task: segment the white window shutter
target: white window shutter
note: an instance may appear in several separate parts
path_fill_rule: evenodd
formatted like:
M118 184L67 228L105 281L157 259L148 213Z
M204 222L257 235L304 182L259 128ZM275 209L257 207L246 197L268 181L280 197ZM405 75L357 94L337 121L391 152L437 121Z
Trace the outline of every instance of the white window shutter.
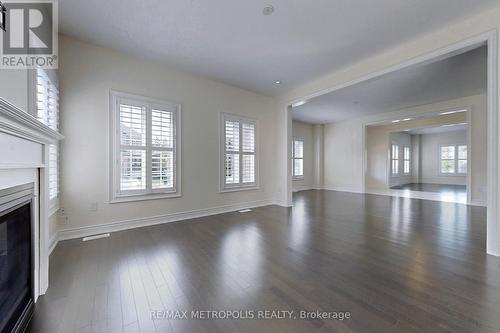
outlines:
M296 178L302 178L304 175L304 140L302 139L294 139L293 142L292 152L293 158L293 176Z
M59 95L58 84L55 76L50 76L44 69L35 69L35 111L37 119L55 131L59 131ZM49 153L47 158L49 179L49 200L55 200L59 194L59 144L51 144L49 147Z
M168 102L159 101L148 98L115 91L111 91L112 109L111 124L112 130L116 133L113 144L113 157L117 162L111 172L112 179L111 186L111 200L121 201L142 200L139 196L162 197L174 197L180 195L180 181L178 177L179 154L178 147L180 140L180 105Z
M222 114L223 131L222 142L223 152L222 161L223 165L222 176L223 181L222 188L227 188L250 187L255 186L257 182L257 172L256 168L257 164L257 150L256 143L257 135L256 122L252 120L237 116Z
M247 183L255 183L255 125L251 123L247 123L243 122L242 125L242 182L246 184Z
M143 106L139 106L120 103L119 108L120 134L120 163L121 167L120 184L120 191L146 190L146 108Z
M174 188L175 184L175 164L176 166L175 155L176 140L175 129L175 116L174 112L162 110L153 109L151 113L151 140L152 150L151 167L152 189L163 189Z
M49 174L49 199L51 200L57 198L59 193L59 150L57 144L49 144L49 158L48 160L49 166L48 170Z

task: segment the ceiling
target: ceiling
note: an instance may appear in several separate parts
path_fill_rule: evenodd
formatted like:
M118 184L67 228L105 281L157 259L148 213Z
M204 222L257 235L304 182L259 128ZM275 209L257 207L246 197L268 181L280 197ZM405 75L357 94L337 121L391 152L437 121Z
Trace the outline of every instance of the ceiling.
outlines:
M432 127L424 128L413 129L405 132L412 135L423 134L430 134L441 133L457 131L466 131L467 129L467 125L465 124L452 124L448 125L436 127Z
M304 105L293 108L293 119L311 123L326 123L343 121L353 118L388 112L410 107L463 97L486 92L487 88L487 50L486 45L473 50L431 63L407 68L317 97L308 101Z
M268 95L277 95L315 78L346 66L420 35L445 26L454 21L498 5L498 0L335 0L304 1L300 0L259 0L245 1L223 0L150 0L146 1L126 0L59 0L60 31L64 34L95 44L154 60L173 67ZM261 13L266 4L274 5L275 10L272 15L265 16ZM283 84L275 85L274 80L281 80Z

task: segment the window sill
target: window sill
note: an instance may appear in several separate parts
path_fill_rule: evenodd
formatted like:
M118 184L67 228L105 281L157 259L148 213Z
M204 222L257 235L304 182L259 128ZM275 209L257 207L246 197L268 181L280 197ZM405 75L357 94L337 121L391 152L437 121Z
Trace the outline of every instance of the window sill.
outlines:
M242 186L244 187L236 187L224 188L220 189L219 193L228 193L232 192L245 191L258 190L261 188L258 186L246 186L248 187Z
M119 196L112 198L109 202L110 204L128 202L138 201L155 200L173 198L177 198L182 196L182 194L178 192L174 192L176 193L159 193L145 194L133 195L123 196Z
M304 180L304 177L302 176L296 176L292 177L292 180L295 181L299 181Z
M439 173L438 176L443 177L466 177L467 175L467 173Z

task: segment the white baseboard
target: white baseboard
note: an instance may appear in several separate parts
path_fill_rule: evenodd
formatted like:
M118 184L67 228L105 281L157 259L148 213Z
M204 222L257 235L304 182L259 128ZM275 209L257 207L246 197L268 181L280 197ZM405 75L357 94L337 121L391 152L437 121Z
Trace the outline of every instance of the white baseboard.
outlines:
M485 207L487 206L486 202L483 201L473 200L469 203L469 205L478 206Z
M286 203L287 202L280 201L276 201L272 204L285 208L288 208L294 206Z
M49 257L57 245L59 240L59 232L57 231L50 237L49 242L49 249L48 251Z
M208 216L231 212L238 211L244 209L272 205L277 203L271 200L260 200L258 201L248 202L209 208L177 213L169 214L125 220L89 226L61 230L58 232L57 241L79 238L104 233L109 233L136 228L172 222Z
M467 185L466 181L466 177L462 176L445 176L447 177L437 178L429 178L421 179L420 183L428 184L449 185L454 185L465 186ZM456 178L464 178L461 180Z
M310 185L303 185L299 186L295 186L293 189L293 192L298 192L302 191L311 190L315 189L315 187Z
M365 192L357 188L352 187L334 186L324 186L322 189L324 190L337 191L343 192L356 193L361 194Z

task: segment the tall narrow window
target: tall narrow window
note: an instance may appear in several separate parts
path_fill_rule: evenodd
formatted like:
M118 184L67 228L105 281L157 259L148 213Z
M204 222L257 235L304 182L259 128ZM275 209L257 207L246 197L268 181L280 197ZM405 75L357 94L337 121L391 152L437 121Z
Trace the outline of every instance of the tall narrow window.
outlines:
M399 173L399 145L393 144L391 147L391 171L392 175L398 175Z
M405 145L403 152L403 171L405 175L409 175L410 173L410 158L411 154L410 151L410 147L406 146Z
M178 145L180 138L180 106L169 102L157 101L144 97L111 91L112 105L112 129L115 134L113 142L113 158L115 166L112 170L112 200L121 201L148 198L176 196L180 196L179 159L179 152Z
M57 77L54 71L39 69L35 69L35 93L34 97L35 111L37 119L55 131L59 131L59 93ZM57 200L59 196L59 144L50 144L47 161L48 165L49 183L49 198L52 206L57 205Z
M222 179L221 189L226 190L242 188L251 188L257 186L257 149L256 145L257 135L256 121L242 117L226 114L222 114L221 118L222 124L222 130L221 143L223 156L221 156L223 167L221 180Z
M443 174L451 175L455 174L462 175L467 173L467 145L441 145L440 148L440 159L439 163L440 173Z
M440 172L444 174L452 174L456 173L455 149L455 148L454 144L449 146L441 146L440 149Z
M458 161L457 165L458 169L457 172L460 174L466 174L467 172L467 146L465 145L459 145L458 147L457 145L458 155Z
M302 179L304 176L304 168L303 170L304 165L303 160L304 162L304 140L302 139L294 139L293 142L293 149L292 153L293 157L293 177L296 179Z

